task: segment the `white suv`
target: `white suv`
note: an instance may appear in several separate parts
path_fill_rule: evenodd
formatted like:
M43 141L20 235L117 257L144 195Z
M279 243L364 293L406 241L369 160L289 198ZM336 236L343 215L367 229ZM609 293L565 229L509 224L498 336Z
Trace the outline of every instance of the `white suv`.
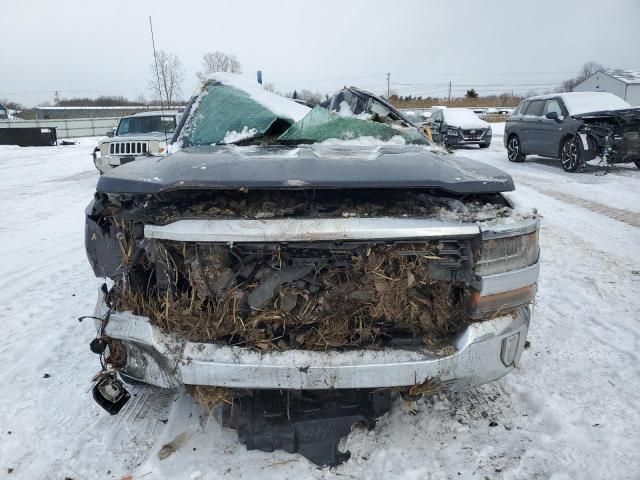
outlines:
M104 173L116 167L145 156L163 156L167 154L167 145L172 137L179 118L179 111L172 110L160 111L143 112L122 118L113 136L100 142L93 152L94 163L99 172Z

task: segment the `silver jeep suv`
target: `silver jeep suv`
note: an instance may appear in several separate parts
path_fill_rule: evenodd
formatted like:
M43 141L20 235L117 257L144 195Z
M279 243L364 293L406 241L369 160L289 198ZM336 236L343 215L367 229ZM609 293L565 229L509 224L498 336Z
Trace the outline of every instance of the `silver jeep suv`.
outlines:
M146 156L163 156L167 154L167 146L175 130L179 116L178 110L167 110L165 111L155 111L143 112L124 117L120 121L114 136L100 142L93 152L94 165L102 174L116 167Z

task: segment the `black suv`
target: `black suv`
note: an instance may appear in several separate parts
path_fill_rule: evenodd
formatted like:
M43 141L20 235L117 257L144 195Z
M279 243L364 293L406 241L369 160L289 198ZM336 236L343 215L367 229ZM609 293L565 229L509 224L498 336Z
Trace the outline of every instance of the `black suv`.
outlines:
M508 159L513 162L523 162L527 155L537 155L561 159L563 169L570 172L579 172L583 170L586 162L600 156L610 163L620 163L633 162L640 168L640 108L633 108L623 100L612 94L604 92L572 92L532 97L522 101L506 122L504 137L504 143L508 153Z

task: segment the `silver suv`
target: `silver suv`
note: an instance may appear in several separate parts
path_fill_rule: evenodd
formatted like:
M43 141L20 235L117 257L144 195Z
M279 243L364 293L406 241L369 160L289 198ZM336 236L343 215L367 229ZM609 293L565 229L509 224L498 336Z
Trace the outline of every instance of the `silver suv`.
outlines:
M175 130L179 115L178 111L173 110L157 111L143 112L122 118L119 123L114 136L100 142L93 152L94 165L102 174L116 167L146 156L163 156L167 154L167 146Z

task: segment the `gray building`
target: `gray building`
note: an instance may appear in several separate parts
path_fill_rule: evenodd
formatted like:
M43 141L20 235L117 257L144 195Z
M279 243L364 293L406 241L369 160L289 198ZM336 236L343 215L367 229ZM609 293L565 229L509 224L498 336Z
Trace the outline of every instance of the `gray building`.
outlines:
M595 73L579 84L574 89L574 91L600 91L613 93L626 101L633 106L640 106L640 69L621 70L617 69L609 69Z
M148 110L161 110L160 106L67 106L59 107L35 107L35 119L64 119L93 118L121 117Z

